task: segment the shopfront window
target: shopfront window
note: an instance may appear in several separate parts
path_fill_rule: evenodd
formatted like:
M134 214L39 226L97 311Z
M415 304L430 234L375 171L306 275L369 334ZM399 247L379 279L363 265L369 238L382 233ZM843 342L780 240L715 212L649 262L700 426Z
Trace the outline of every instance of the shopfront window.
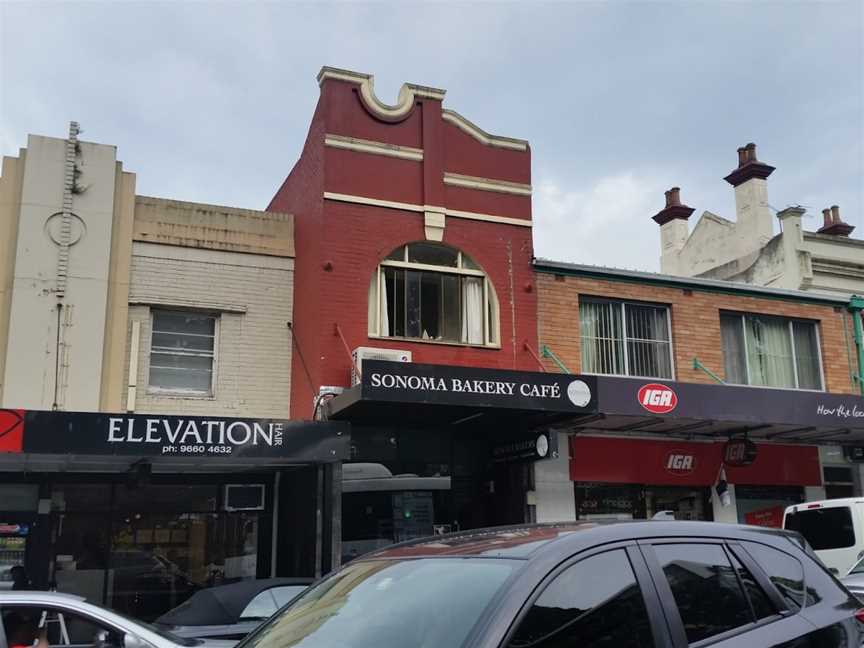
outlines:
M796 389L821 390L823 386L818 331L815 323L761 315L722 313L720 318L726 382L734 384Z
M94 498L93 508L88 512L82 495L95 486L78 484L56 485L53 494L52 533L55 539L52 577L59 591L77 594L142 620L152 620L188 598L200 588L257 577L261 511L226 511L222 501L224 486L219 484L150 484L132 488L123 483L97 486L106 496Z
M410 244L397 248L381 262L370 287L370 334L375 336L405 338L476 345L497 345L499 340L498 331L498 305L491 284L486 276L468 256L457 250L440 244L424 242Z
M582 362L582 372L589 373L672 379L672 349L668 310L665 306L659 306L585 297L580 297L579 313Z

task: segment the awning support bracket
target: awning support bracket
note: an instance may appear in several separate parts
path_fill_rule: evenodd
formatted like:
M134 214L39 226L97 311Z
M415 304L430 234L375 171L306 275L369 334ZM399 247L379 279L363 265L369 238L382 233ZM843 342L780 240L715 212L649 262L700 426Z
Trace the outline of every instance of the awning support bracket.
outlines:
M564 364L560 359L546 344L542 344L540 348L542 358L550 358L559 368L562 372L568 374L572 373Z
M720 384L724 385L727 383L705 366L701 363L697 357L693 357L693 370L700 370L706 374L715 381Z

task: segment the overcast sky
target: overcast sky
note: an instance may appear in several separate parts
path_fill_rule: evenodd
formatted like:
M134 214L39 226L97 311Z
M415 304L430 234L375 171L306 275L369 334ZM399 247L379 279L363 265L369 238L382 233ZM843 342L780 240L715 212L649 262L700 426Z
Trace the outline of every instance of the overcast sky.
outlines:
M755 141L760 159L778 167L769 181L769 201L775 209L801 203L811 214L804 227L815 230L821 223L820 209L837 203L845 221L858 226L855 237L864 237L864 8L862 0L826 2L710 2L301 4L290 3L0 2L0 151L13 156L30 133L66 137L69 120L79 120L86 140L115 145L126 169L137 174L138 194L263 209L298 157L318 95L316 76L322 64L373 73L378 97L392 104L404 80L447 89L445 104L492 133L528 139L532 145L536 255L560 260L653 270L659 267L659 230L649 217L663 207L663 190L680 184L683 201L696 209L691 225L704 210L734 218L734 191L721 179L737 165L736 147Z

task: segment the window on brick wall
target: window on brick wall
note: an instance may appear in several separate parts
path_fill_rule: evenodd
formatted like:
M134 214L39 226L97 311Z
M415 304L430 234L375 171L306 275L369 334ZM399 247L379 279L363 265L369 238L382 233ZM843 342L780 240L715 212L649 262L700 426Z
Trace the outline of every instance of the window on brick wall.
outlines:
M672 349L668 308L664 306L596 298L580 297L579 311L582 367L583 372L590 373L672 379Z
M466 255L455 249L437 243L419 242L399 247L388 255L379 265L370 287L369 332L372 336L414 339L485 346L497 346L499 342L498 305L491 284L483 271Z
M157 391L198 395L210 395L213 391L213 381L217 319L215 315L181 311L153 310L152 315L152 330L150 358L149 389Z
M817 327L814 322L796 320L773 316L730 313L721 313L721 329L726 381L735 384L783 388L817 390L823 389L820 347Z

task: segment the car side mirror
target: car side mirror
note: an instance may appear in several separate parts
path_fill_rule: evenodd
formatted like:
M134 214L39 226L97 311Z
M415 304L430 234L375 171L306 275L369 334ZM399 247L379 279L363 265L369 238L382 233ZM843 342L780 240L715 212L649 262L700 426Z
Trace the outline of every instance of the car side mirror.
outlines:
M126 634L124 637L123 644L122 648L153 648L146 641L135 635L131 634Z

